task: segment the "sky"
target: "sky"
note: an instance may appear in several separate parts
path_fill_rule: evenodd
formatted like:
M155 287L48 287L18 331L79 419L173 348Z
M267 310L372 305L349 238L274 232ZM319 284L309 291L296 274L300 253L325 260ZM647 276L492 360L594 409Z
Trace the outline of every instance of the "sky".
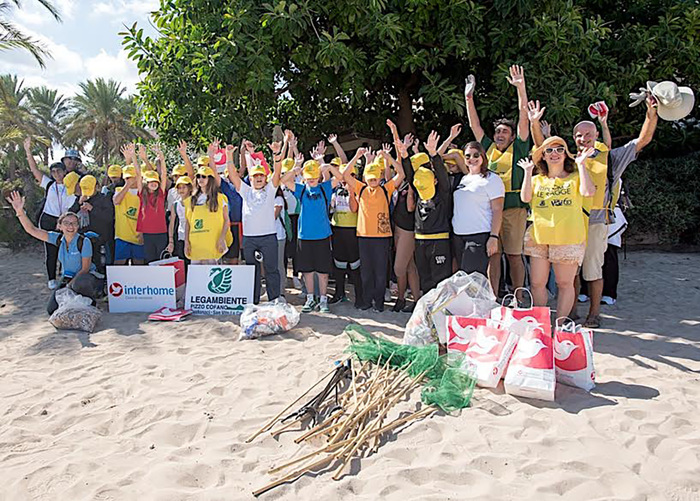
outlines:
M159 0L53 0L61 14L62 22L57 22L36 0L23 0L21 10L13 9L9 17L25 33L44 42L53 57L46 60L46 66L43 70L28 52L20 50L0 52L0 74L11 73L24 80L25 86L46 86L57 89L67 97L79 92L78 82L99 77L120 81L127 89L128 93L134 93L139 79L136 64L128 60L121 44L122 38L117 34L136 21L144 33L152 36L156 33L149 23L149 13L158 8Z

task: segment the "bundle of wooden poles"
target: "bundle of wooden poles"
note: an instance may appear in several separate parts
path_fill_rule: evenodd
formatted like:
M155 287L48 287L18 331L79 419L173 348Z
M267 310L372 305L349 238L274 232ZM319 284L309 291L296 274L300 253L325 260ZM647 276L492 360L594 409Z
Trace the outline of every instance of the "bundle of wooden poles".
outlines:
M390 358L382 363L354 362L349 358L338 365L268 422L245 442L250 442L260 435L267 432L275 436L287 431L304 432L293 442L317 444L315 449L270 470L270 474L288 471L285 475L253 492L256 496L285 483L295 480L306 473L322 468L335 467L333 479L338 481L352 459L376 452L381 442L382 435L402 425L427 416L436 411L437 407L431 405L415 411L399 414L397 405L409 398L411 392L423 382L426 371L413 376L408 367L392 367ZM322 390L296 411L284 416L324 381L326 385Z

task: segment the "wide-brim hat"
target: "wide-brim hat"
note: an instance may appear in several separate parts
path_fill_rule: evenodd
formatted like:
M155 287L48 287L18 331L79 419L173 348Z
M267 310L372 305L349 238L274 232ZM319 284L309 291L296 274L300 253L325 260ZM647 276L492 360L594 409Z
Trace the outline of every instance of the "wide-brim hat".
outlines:
M657 84L652 87L651 92L657 102L657 112L659 117L667 121L674 121L682 119L689 115L693 108L694 104L694 94L691 88L687 87L679 87L676 83L669 81L665 81Z
M566 141L562 138L558 136L551 136L544 141L540 146L533 151L532 155L533 163L537 164L541 162L543 158L545 149L546 149L555 145L559 145L564 146L566 155L573 160L575 158L570 152L567 145Z

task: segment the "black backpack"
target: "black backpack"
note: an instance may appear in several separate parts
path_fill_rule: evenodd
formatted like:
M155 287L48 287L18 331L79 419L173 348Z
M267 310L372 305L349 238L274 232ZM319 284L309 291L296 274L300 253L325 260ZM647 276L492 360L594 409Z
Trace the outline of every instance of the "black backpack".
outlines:
M380 187L384 193L389 209L391 205L391 204L388 193L384 185L380 185ZM360 191L358 195L358 204L363 193L367 188L369 186L365 185L360 189Z
M326 209L327 214L330 218L330 208L327 196L326 196L325 192L322 187L320 187L321 193L323 197ZM302 191L299 198L300 204L303 199L303 197L306 191L306 184L303 185Z
M102 260L102 256L99 243L97 237L89 237L82 234L78 234L77 249L81 254L83 248L85 239L89 239L92 245L93 252L92 255L91 260L99 273L104 273L105 269L105 264ZM60 234L55 244L59 249L63 241L63 234Z

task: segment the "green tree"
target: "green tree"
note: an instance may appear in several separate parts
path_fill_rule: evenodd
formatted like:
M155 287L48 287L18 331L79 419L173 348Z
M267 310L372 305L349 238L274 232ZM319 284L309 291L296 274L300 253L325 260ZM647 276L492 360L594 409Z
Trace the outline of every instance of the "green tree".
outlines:
M89 153L95 160L98 166L105 166L110 159L118 157L120 147L125 143L141 137L148 137L146 131L131 122L136 110L133 99L124 96L126 88L116 81L99 78L79 84L81 92L70 101L70 113L65 122L64 144L76 146L84 150L91 145Z
M43 147L43 151L44 163L48 164L51 146L52 143L61 144L63 137L63 121L66 117L68 112L68 100L61 95L55 90L43 86L36 88L30 88L28 94L28 106L34 122L34 126L39 135L47 139L47 143Z
M269 4L250 0L194 2L186 0L169 0L152 16L161 35L155 38L146 37L136 24L123 33L125 46L144 77L139 87L145 118L168 142L184 136L201 140L215 135L226 138L239 134L261 140L269 134L271 124L280 123L295 128L303 140L323 132L350 130L379 137L386 133L382 123L388 115L395 115L402 131L444 127L463 116L463 87L466 74L476 73L479 84L476 97L480 113L486 119L515 114L516 98L505 78L510 63L525 66L531 97L545 101L548 119L564 134L584 115L587 104L604 98L615 112L611 119L614 135L627 136L637 132L644 115L637 109L627 110L627 93L649 80L673 79L693 87L700 83L700 6L692 0L641 0L636 2L592 0L489 0L481 2L466 0L271 0Z
M8 15L12 8L21 8L21 4L20 0L0 0L0 52L15 49L22 49L30 52L41 67L45 67L45 58L50 56L50 54L41 42L25 34L13 23L8 19ZM50 0L37 0L51 15L55 20L60 22L61 18L57 9Z

